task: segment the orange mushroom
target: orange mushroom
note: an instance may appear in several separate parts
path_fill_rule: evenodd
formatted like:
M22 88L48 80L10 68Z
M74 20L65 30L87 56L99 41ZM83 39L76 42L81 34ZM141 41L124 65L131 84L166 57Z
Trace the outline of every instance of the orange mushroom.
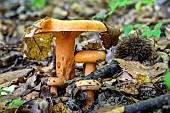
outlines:
M75 62L81 63L84 62L85 64L85 76L86 76L92 72L96 70L96 62L97 60L101 60L101 61L105 60L106 56L105 52L104 51L94 50L83 50L85 51L81 51L75 55ZM91 105L94 100L94 91L91 90L99 90L100 87L101 89L101 85L98 81L94 80L81 80L83 81L79 81L75 83L78 86L76 87L80 87L80 90L86 90L87 96L87 98L85 108L88 109L89 105Z
M50 87L50 92L53 93L54 93L58 96L57 90L57 86L61 86L65 83L64 82L61 78L53 77L48 77L47 81L47 85L51 86Z
M107 31L107 29L103 23L99 21L93 20L60 20L51 18L47 18L43 20L40 25L40 29L36 30L36 33L34 34L43 33L53 33L53 34L56 38L56 71L57 77L61 78L65 81L72 79L74 76L74 54L75 38L81 34L82 33L88 31L95 32L100 31L98 32Z

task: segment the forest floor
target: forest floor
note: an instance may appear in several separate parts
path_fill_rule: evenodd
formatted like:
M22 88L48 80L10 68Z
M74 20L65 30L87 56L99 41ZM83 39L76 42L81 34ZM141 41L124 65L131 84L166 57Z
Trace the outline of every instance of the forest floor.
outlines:
M29 0L1 0L0 3L0 113L39 113L40 111L44 113L66 113L77 112L84 113L88 112L101 113L107 112L108 113L133 113L165 113L170 112L170 93L165 84L165 76L169 69L170 65L170 0L161 0L149 5L143 5L137 10L135 7L136 2L126 6L116 8L114 12L106 18L103 19L106 13L110 11L109 5L109 0L51 0L42 7L38 7L30 2ZM66 82L60 87L58 87L58 97L55 93L50 93L49 88L46 83L49 76L56 74L55 49L55 38L53 41L48 57L42 60L37 60L26 57L22 51L22 40L21 40L25 33L24 29L30 26L35 22L46 17L50 17L63 20L91 20L96 14L100 14L100 18L93 18L96 20L103 22L106 26L110 26L109 31L101 33L84 33L75 39L75 54L82 50L93 49L99 49L105 51L106 55L105 61L97 62L97 70L87 77L84 77L84 63L75 63L75 78ZM75 84L75 83L81 79L91 79L99 81L102 85L99 91L95 91L94 102L89 106L88 110L83 107L87 99L88 100L86 91L79 91ZM161 31L158 38L155 37L158 32L153 33L149 38L143 37L148 36L148 32L143 36L142 31L138 29L134 29L129 36L125 36L125 27L129 25L132 26L138 24L154 29L154 26L159 23L163 23L159 30Z

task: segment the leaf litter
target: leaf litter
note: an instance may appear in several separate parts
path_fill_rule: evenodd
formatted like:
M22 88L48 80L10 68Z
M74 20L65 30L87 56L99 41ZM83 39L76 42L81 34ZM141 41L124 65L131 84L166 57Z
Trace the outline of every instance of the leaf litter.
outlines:
M30 28L25 31L32 33L22 38L22 42L26 43L22 45L25 55L40 60L38 61L23 57L19 47L20 39L23 34L24 30L16 29L18 25L22 25L21 28L32 25L37 20L44 17L43 15L51 16L52 13L56 18L65 19L88 19L98 12L102 14L108 10L107 7L108 1L100 1L96 0L94 3L93 0L89 2L83 1L73 2L63 1L65 2L58 1L58 4L51 2L46 6L50 9L54 8L49 5L53 4L55 10L59 10L64 11L64 14L59 14L59 12L51 10L38 10L31 13L26 7L22 8L23 3L17 2L15 6L8 7L8 12L5 7L1 7L3 12L0 16L1 17L0 26L1 31L0 34L0 44L3 45L0 49L0 59L3 63L0 62L0 73L0 89L15 86L9 95L5 96L6 100L9 102L19 97L24 100L24 104L20 107L16 106L8 107L4 104L7 104L1 100L2 105L1 110L2 112L6 111L17 112L24 112L21 110L29 110L29 112L43 110L46 112L69 112L73 112L71 108L78 109L79 112L88 112L82 106L86 93L77 90L74 83L81 79L96 79L103 83L101 90L96 93L95 100L89 110L91 112L106 112L110 109L113 113L114 108L118 106L124 106L116 110L121 113L126 107L128 105L134 104L147 99L157 97L161 95L168 94L169 92L166 88L163 79L164 75L167 69L169 69L169 58L170 54L169 49L169 32L168 15L162 15L167 11L165 6L160 10L156 8L157 6L152 7L143 5L141 11L136 11L131 8L127 7L127 10L115 9L119 11L115 13L107 18L106 25L116 26L113 28L108 27L108 32L91 35L87 35L87 37L95 37L100 35L101 39L97 38L97 41L92 43L87 41L85 48L98 48L100 44L106 48L108 53L110 52L114 55L115 50L114 46L119 42L118 40L122 38L122 25L136 22L143 23L146 25L151 25L161 21L164 23L163 27L166 25L165 31L162 32L160 39L153 39L155 51L153 61L153 65L145 65L144 63L140 63L136 61L126 61L122 59L114 60L110 58L111 62L107 61L96 66L98 69L86 77L83 77L83 66L78 67L78 72L73 80L67 81L63 86L58 88L59 98L49 92L49 88L46 84L46 80L48 76L55 75L54 66L51 65L55 63L55 56L49 54L49 50L55 46L51 44L53 36L49 33L41 34L37 34L34 38L33 35L37 29L41 29L37 25L34 27L34 31L30 32ZM165 107L154 109L158 111L165 110ZM13 9L17 9L18 12L22 12L17 14ZM86 10L82 10L82 3ZM166 10L164 13L161 13L161 10ZM156 14L153 9L158 10ZM15 53L10 54L11 51L15 51ZM111 46L112 51L108 51ZM69 106L65 103L70 102ZM1 4L5 4L4 0ZM95 9L92 11L88 9ZM101 43L95 44L99 41ZM39 61L43 58L45 60ZM112 63L116 61L119 63ZM4 14L5 18L1 15ZM163 2L161 5L165 5ZM12 19L16 19L13 22ZM118 69L121 72L117 72ZM154 111L151 108L150 111ZM82 44L78 41L77 43ZM12 63L9 59L13 61ZM124 16L120 15L124 14Z

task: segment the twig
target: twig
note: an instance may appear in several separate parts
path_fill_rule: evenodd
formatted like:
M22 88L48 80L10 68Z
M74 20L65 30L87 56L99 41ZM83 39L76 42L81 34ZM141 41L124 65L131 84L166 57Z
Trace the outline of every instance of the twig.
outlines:
M155 98L142 101L141 102L126 106L125 109L124 113L135 113L139 111L145 111L153 109L160 108L164 105L170 105L170 94L165 94L167 95L162 95L158 97Z
M117 61L113 60L112 60L110 64L104 67L99 69L92 72L88 75L84 77L80 78L84 80L89 79L93 79L104 78L108 78L106 77L111 78L116 78L117 77L123 72L120 66L119 66Z

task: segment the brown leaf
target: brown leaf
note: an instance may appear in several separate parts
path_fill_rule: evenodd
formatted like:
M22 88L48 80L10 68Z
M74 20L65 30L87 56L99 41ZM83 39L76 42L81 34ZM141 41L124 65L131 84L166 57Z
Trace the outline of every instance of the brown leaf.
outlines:
M46 58L48 55L48 53L51 47L52 37L53 39L53 34L51 33L43 33L39 34L36 34L32 37L24 37L22 38L22 42L23 42L21 46L22 48L22 52L28 57L30 57L34 59L40 60Z
M53 36L53 34L51 33L47 33L35 34L36 31L42 28L40 26L41 24L46 18L43 19L39 20L35 22L32 26L25 29L25 34L23 38L22 39L22 46L21 44L22 51L26 56L34 59L40 60L46 58L48 54L49 49L51 48L51 44Z
M86 49L84 50L97 50L102 49L102 47L99 43L95 42L97 43L88 43L87 46L86 44L84 48Z
M39 112L46 113L53 113L52 107L51 106L47 101L43 99L37 98L38 99L34 99L26 102L19 107L15 112L16 113L25 113L23 112L28 113L41 113ZM28 107L29 105L29 109Z
M55 105L54 105L53 109L55 112L56 113L71 113L72 112L69 108L65 107L67 106L62 103L60 103Z
M139 94L139 91L137 89L135 84L127 84L129 85L124 85L122 89L120 90L128 94L132 94L133 95Z
M36 99L34 98L39 97L39 92L34 91L32 92L27 95L22 98L24 99Z
M106 49L109 49L112 45L115 46L117 45L119 37L121 33L119 29L117 28L108 26L105 24L107 28L107 30L108 31L99 33L101 37L102 43Z
M156 65L151 66L147 66L143 65L140 63L136 61L126 61L122 59L116 59L114 60L118 61L119 64L121 68L122 68L126 71L134 77L132 78L138 78L140 74L141 75L145 76L149 78L154 78L158 75L163 73L166 72L167 68L168 69L167 65L163 64L165 63L160 62L155 64Z
M123 105L122 107L118 107L104 113L124 113L125 107Z
M21 77L25 75L31 71L33 69L21 69L23 70L11 71L13 72L8 72L1 74L0 75L0 84L4 83L8 81L10 81L19 77Z

